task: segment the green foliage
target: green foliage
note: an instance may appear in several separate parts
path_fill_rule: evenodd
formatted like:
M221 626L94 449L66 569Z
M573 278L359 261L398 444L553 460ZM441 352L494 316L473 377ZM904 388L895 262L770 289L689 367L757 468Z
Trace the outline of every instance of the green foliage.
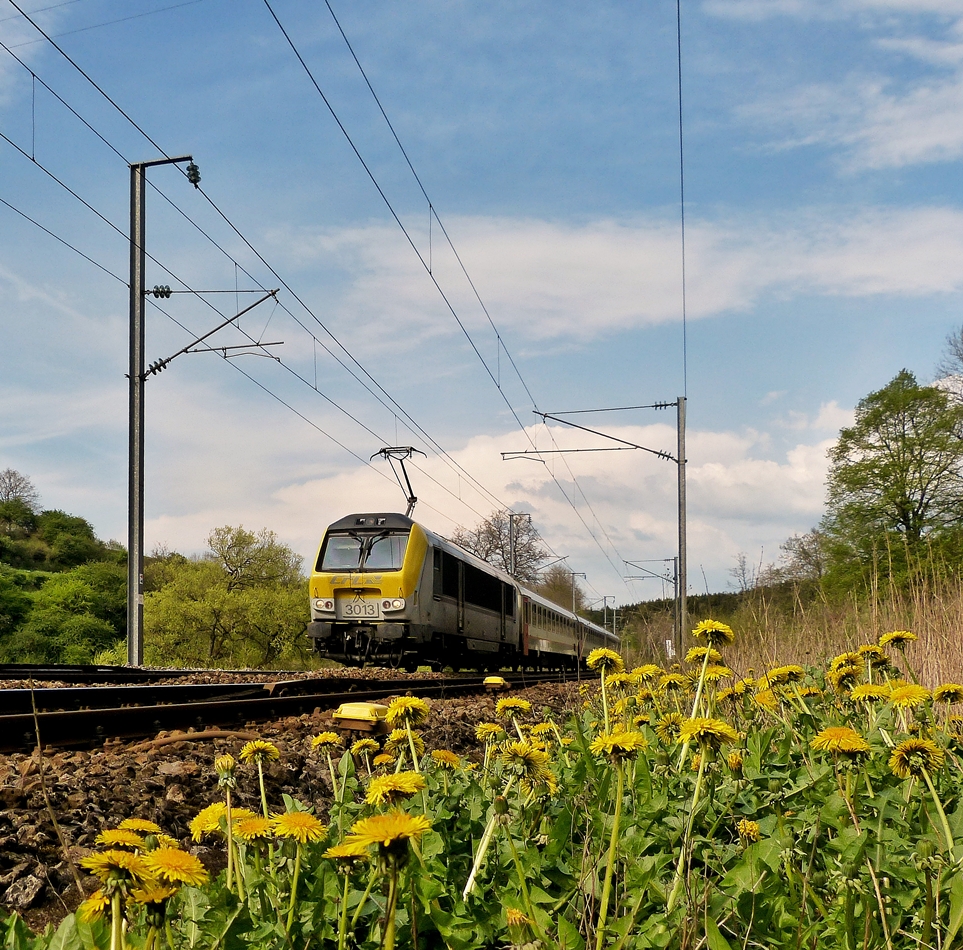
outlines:
M223 527L210 533L211 552L207 558L190 560L175 554L153 559L148 572L149 588L145 598L145 649L148 662L197 666L307 666L310 654L304 633L309 619L303 579L300 574L300 557L280 542L272 532L264 530L256 534L241 528Z

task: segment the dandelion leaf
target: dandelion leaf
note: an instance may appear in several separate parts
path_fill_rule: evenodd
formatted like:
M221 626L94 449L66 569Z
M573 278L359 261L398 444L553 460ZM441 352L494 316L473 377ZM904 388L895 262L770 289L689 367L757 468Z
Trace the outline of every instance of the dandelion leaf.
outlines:
M950 950L963 923L963 876L957 874L954 878L950 890L950 907L949 920L943 950Z
M562 915L557 921L557 928L558 942L561 950L584 950L585 945L585 941L574 924Z
M707 916L705 919L705 927L706 945L709 950L731 950L731 946L723 935L714 919Z

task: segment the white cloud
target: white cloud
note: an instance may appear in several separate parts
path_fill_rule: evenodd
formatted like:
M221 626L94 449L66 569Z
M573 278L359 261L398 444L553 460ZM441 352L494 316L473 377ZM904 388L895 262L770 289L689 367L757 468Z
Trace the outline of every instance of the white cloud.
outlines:
M963 210L939 207L850 209L809 209L783 219L734 216L717 220L691 220L687 228L688 315L695 319L753 308L767 295L814 294L855 297L888 294L919 296L963 291ZM585 340L624 330L680 320L681 316L680 248L677 224L657 217L630 222L601 221L576 225L522 219L460 218L449 227L496 323L529 340ZM458 332L454 321L397 232L380 224L362 228L273 234L273 239L303 268L336 258L349 276L349 286L340 303L339 322L349 335L356 326L366 340L379 339L383 346L413 345L429 336ZM435 272L469 329L489 333L487 322L452 262L436 252Z

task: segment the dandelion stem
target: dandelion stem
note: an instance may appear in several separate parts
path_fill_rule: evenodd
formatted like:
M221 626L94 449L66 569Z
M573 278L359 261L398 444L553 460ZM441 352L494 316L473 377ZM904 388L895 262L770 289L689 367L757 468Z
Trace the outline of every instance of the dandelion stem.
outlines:
M111 897L111 940L110 944L111 950L124 950L123 922L122 901L122 896L119 889L115 889Z
M706 670L708 666L711 648L710 644L710 648L706 650L701 670L691 713L689 718L695 718L699 708L704 682ZM684 766L690 743L690 739L686 739L683 743L678 765L680 771Z
M350 874L345 873L342 899L341 912L339 916L338 943L338 950L345 950L346 943L347 923L348 903L350 883Z
M606 688L606 671L604 663L601 669L601 689L603 708L603 712L606 734L610 733L610 727Z
M701 794L703 780L707 756L705 748L700 758L698 771L687 826L684 834L672 890L667 903L667 913L671 913L678 901L682 889L684 874L697 805Z
M377 876L377 868L372 866L366 888L359 903L356 908L351 920L351 930L354 931L356 927L363 908L367 902Z
M258 769L260 793L264 817L268 819L270 818L265 787L262 762L258 758L257 765Z
M410 723L406 718L405 725L412 758L412 762L415 773L420 773L419 761L415 745Z
M616 764L617 778L617 787L613 823L610 840L596 932L596 950L601 950L604 940L607 915L616 856L620 821L624 791L624 766L619 760Z
M951 858L954 847L954 841L944 809L927 769L921 769L921 773L926 783L941 820L942 830L946 840L946 852Z
M297 891L299 880L301 866L302 852L302 846L299 841L297 844L294 869L292 879L291 890L288 913L286 925L286 934L289 934L293 922L296 906Z
M226 805L226 811L225 815L226 821L227 842L228 846L227 853L227 870L226 874L227 880L226 882L228 891L233 891L234 865L234 846L232 824L232 812L231 793L230 786L225 787Z
M390 873L389 880L389 888L386 912L386 921L382 944L382 950L394 950L395 940L395 920L398 895L398 869L396 860L391 860L389 864Z

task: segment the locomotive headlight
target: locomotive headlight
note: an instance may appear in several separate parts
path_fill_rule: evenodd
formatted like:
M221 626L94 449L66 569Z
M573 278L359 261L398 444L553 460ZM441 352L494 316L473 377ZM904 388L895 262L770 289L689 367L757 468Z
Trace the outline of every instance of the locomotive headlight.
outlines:
M384 599L381 606L383 611L395 611L404 609L406 602L404 598L396 598L392 599Z
M333 611L334 607L334 602L330 599L316 599L314 602L315 609L321 611Z

